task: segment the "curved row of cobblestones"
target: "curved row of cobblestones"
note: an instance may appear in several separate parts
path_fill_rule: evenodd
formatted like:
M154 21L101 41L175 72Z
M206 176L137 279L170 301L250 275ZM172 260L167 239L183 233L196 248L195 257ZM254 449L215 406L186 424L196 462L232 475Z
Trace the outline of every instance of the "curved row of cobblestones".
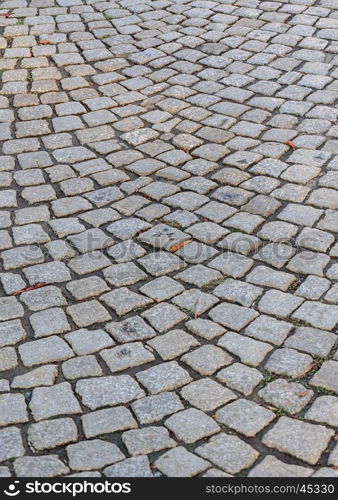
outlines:
M336 235L338 226L338 127L337 123L338 0L3 0L0 6L0 266L0 476L231 476L337 476L338 446L335 433L338 421L338 272Z

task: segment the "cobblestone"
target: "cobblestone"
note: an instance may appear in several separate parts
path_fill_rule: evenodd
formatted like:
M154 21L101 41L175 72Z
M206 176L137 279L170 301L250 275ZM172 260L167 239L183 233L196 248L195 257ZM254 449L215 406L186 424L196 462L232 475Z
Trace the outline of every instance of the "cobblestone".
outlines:
M338 297L337 290L337 125L337 12L333 0L325 0L318 6L311 0L272 2L240 0L131 2L118 0L10 0L3 6L13 15L0 21L0 144L0 265L4 270L0 278L0 476L140 477L165 476L334 477L338 463L332 428L336 426Z
M287 417L281 417L271 430L266 433L263 438L263 443L268 446L301 459L305 462L312 465L317 463L326 447L332 435L333 431L326 428L320 425L315 425L291 419Z

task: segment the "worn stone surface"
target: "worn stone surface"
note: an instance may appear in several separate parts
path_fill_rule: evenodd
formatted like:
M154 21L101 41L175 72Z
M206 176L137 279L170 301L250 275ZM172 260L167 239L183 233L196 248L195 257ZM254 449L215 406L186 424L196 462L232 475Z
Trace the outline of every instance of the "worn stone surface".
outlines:
M0 379L0 475L124 477L260 475L274 477L336 475L337 455L330 431L336 425L338 293L338 246L335 242L338 224L337 41L337 8L335 0L302 0L262 2L255 0L148 1L138 0L10 0L1 2L0 31L0 267ZM279 426L272 414L291 416L290 433L276 437ZM267 435L273 446L262 445ZM310 442L310 428L318 438Z
M248 437L253 437L271 422L275 417L273 412L258 405L253 402L242 399L239 399L229 404L217 411L216 416L217 421L227 426Z
M291 419L287 417L281 417L271 430L266 433L263 438L263 442L265 445L300 459L307 463L314 465L318 462L328 443L333 435L333 431L321 425L315 425Z
M257 393L266 403L285 411L292 415L301 411L309 402L314 394L312 390L305 389L304 385L294 382L289 382L284 379L278 379L269 383Z
M189 452L183 447L176 447L176 448L165 453L156 460L154 464L162 473L169 477L192 477L202 472L209 467L209 462Z
M234 436L223 433L213 437L205 444L203 444L196 449L197 454L213 463L216 466L229 473L234 474L251 466L259 456L258 452L251 447L236 436L235 436Z

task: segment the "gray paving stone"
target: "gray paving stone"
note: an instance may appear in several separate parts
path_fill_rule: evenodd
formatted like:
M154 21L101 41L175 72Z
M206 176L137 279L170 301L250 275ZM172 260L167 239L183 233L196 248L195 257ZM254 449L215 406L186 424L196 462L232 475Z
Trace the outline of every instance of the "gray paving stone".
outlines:
M169 391L181 387L186 384L191 382L191 378L187 371L180 367L176 361L172 361L155 366L143 371L137 373L136 378L151 394L157 394L164 391Z
M209 462L186 450L185 448L180 446L161 455L153 464L164 474L169 477L192 477L202 472L209 467Z
M65 360L74 356L73 352L65 341L55 335L53 335L45 339L44 338L34 341L28 342L19 346L19 354L24 365L30 367L39 364L49 363L51 362Z
M154 477L150 467L149 461L146 455L139 455L137 456L131 457L121 461L104 469L105 476L110 477L124 477L128 478L133 477Z
M78 437L78 433L77 428L74 422L71 418L62 418L43 421L30 425L28 431L28 441L31 447L35 451L41 451L51 449L77 441Z
M10 321L5 321L0 324L0 348L8 345L14 345L26 337L26 333L24 329L20 320L12 320Z
M81 418L85 436L86 438L90 438L123 430L136 428L137 424L131 413L127 408L120 406L120 407L105 409L85 414Z
M9 428L0 429L0 440L1 446L0 459L2 462L12 458L20 457L25 454L25 448L24 450L21 434L19 428L15 427L7 427Z
M219 371L217 375L218 380L229 387L244 394L245 396L249 396L263 379L263 375L257 370L240 363L234 363L229 366Z
M186 266L185 262L183 261L176 255L166 252L159 251L146 255L138 260L142 267L144 267L147 272L156 277L165 275L178 270L185 268Z
M281 348L283 349L278 349L273 352L265 365L266 370L270 371L277 374L282 374L290 376L295 378L300 377L310 369L313 363L313 359L309 355L300 353L294 349L286 348Z
M328 464L331 465L336 466L337 462L337 444L331 453L328 460Z
M239 280L229 278L224 282L219 285L214 289L213 293L219 297L226 300L237 303L242 306L250 307L256 299L260 296L262 292L261 288L248 284Z
M0 396L0 426L3 427L12 424L27 422L28 418L24 396L20 394L4 394Z
M108 465L119 461L125 458L124 454L120 450L115 444L98 439L88 441L84 441L74 444L68 445L66 449L69 461L69 465L72 470L87 471L103 468Z
M172 304L163 303L156 305L150 309L142 313L141 316L147 320L154 329L160 332L163 332L188 318L186 314ZM149 303L149 300L146 302Z
M197 454L201 456L227 472L234 474L251 466L255 462L259 455L257 451L237 437L222 433L213 437L207 443L200 446L195 450Z
M173 432L178 440L187 443L192 443L216 433L221 430L214 420L201 411L193 408L174 414L165 421L165 425Z
M68 322L65 314L61 308L52 308L37 312L30 316L30 322L34 332L35 338L43 337L51 335L64 333L72 329L71 328Z
M65 339L69 342L74 352L78 355L85 355L93 353L105 348L111 347L114 343L110 336L103 330L94 330L80 329L65 335Z
M80 397L84 405L93 410L107 406L114 406L119 404L126 403L144 396L144 392L133 378L128 375L123 375L119 376L109 376L78 380L75 390Z
M185 355L180 359L191 368L202 375L211 375L219 369L231 363L233 358L227 354L224 350L216 346L210 345L205 345Z
M238 331L242 329L246 326L258 316L257 312L251 309L233 304L224 303L217 306L210 311L209 314L210 318L228 328Z
M166 360L170 360L181 355L190 350L190 348L200 345L198 341L191 335L190 335L183 330L172 330L160 336L158 336L148 342L148 345L156 351L160 355L162 359Z
M306 301L300 307L293 315L294 318L301 320L307 323L316 328L327 330L332 330L338 322L338 307L334 305L330 305L324 304L318 302Z
M147 349L143 347L142 342L134 342L127 345L117 346L109 349L105 349L100 352L100 355L105 362L112 373L122 371L128 368L137 366L151 362L155 359L154 355Z
M152 303L152 300L134 292L129 290L127 287L122 287L106 294L102 295L100 299L106 304L114 310L118 316L122 316L133 310L139 309L149 305Z
M30 409L36 421L43 420L55 416L66 414L77 414L82 413L81 407L75 397L70 384L67 382L62 382L64 383L57 384L51 387L39 387L34 389L31 400L29 404Z
M141 429L130 430L123 433L122 436L122 440L128 451L133 456L147 454L176 446L176 442L169 437L169 433L165 427L158 426L154 427L148 426L148 427Z
M284 345L310 354L319 356L324 357L328 355L334 345L336 341L336 336L332 333L312 328L304 327L298 327L293 335L289 336L289 338L285 341Z
M250 401L243 399L239 399L216 411L216 420L225 425L248 437L253 437L264 428L271 423L275 416L273 412Z
M234 332L228 332L219 339L218 344L229 352L239 357L244 364L248 364L252 366L258 366L272 349L272 346L264 342L257 341Z
M271 430L266 433L263 438L263 443L270 448L274 448L289 455L296 457L311 465L315 465L319 460L334 432L321 425L315 425L299 421L286 417L281 417Z
M132 408L139 422L142 424L154 423L160 420L164 417L181 410L184 408L179 398L175 393L167 392L162 392L160 394L139 399L132 404Z
M11 384L11 388L24 389L28 389L33 388L39 386L52 386L58 374L58 369L56 365L45 365L38 368L32 370L22 375L17 375L13 380Z
M324 278L309 275L297 289L295 293L305 298L310 300L314 300L318 299L329 289L330 285L329 281Z
M8 467L4 466L3 466L1 467L0 468L0 477L11 477L11 474Z
M200 410L205 411L211 411L224 404L236 399L236 395L230 390L209 378L204 378L189 384L181 390L181 396L191 404Z
M257 465L249 472L248 477L309 477L314 472L310 468L292 464L288 464L279 460L272 455L268 455Z
M11 418L3 431L17 425L26 444L30 429L40 429L47 448L39 441L25 453L20 438L7 438L0 475L72 476L80 477L183 476L228 477L233 474L269 477L333 477L338 464L336 448L331 447L319 462L304 468L304 457L261 445L265 428L256 433L254 448L232 435L215 436L205 444L211 455L201 458L194 444L127 457L114 447L123 432L140 426L135 435L143 436L145 424L157 426L190 406L205 415L215 411L226 413L242 403L239 394L257 408L289 413L302 428L313 408L313 422L332 429L336 389L336 352L338 252L333 238L337 229L337 114L334 105L337 95L337 18L332 0L325 0L319 7L310 0L297 2L192 2L113 5L99 1L83 4L78 0L12 0L7 4L16 19L4 19L0 38L2 87L0 94L0 137L3 141L0 162L0 255L3 271L0 280L0 393L13 401L20 396L23 408L36 390L51 390L69 382L77 389L75 401L87 406L87 441L80 441L74 423L83 431L79 415L59 414L37 424L15 421L19 416L8 403L2 414ZM321 438L311 440L306 426L304 443L295 441L300 453L322 445ZM75 442L74 469L68 468L66 446ZM243 411L235 421L239 432L255 432L245 427ZM300 378L303 384L289 382L290 377ZM277 427L272 421L268 433ZM293 440L287 432L282 439ZM33 288L40 281L46 286Z
M50 477L59 476L65 474L69 472L69 468L59 459L57 455L50 455L46 456L25 457L17 458L14 462L14 469L17 477Z
M77 326L81 328L108 321L112 318L111 317L107 310L96 300L91 300L84 303L79 304L75 304L67 308L67 312L72 318L74 322Z
M337 425L338 413L338 398L333 396L319 396L313 403L305 415L305 418L312 421L330 425L334 427L338 426Z
M336 375L338 368L338 363L332 360L329 360L324 362L320 368L314 375L311 379L309 383L313 386L318 387L322 387L327 390L336 393L338 393L337 379Z
M0 372L8 370L13 369L18 365L18 360L15 348L13 347L5 347L0 349Z
M101 368L96 359L94 355L87 355L89 356L76 357L65 361L62 365L62 370L64 377L68 380L72 380L88 376L99 376L103 373Z
M250 283L257 285L270 287L280 289L278 290L286 291L292 283L294 283L296 279L294 275L280 271L276 271L272 269L265 266L257 266L247 275L246 280Z
M37 289L25 292L20 295L20 300L32 311L38 311L59 306L63 306L67 305L67 301L58 287L54 286L47 286L40 289Z
M305 389L303 385L293 382L289 382L284 379L278 379L269 383L258 392L258 394L264 401L293 415L301 411L310 401L314 393L310 390Z
M220 335L225 332L225 329L217 323L204 319L198 318L190 320L185 323L185 327L194 334L206 339L210 340Z
M24 273L26 277L31 285L41 281L45 283L58 283L71 280L71 278L69 270L64 263L60 262L47 262L49 263L35 265L24 269Z

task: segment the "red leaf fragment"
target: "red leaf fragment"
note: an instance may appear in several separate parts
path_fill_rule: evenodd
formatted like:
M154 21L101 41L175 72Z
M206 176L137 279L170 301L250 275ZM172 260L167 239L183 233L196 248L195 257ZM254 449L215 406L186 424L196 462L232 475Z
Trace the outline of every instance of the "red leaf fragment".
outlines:
M298 149L297 148L294 142L290 141L285 141L287 142L283 143L289 146L294 150Z
M192 241L191 239L189 240L183 241L174 245L171 247L169 249L170 252L173 253L177 251L184 246Z
M25 292L40 288L48 285L47 284L47 283L42 282L38 282L34 284L30 286L29 286L17 291L12 294L13 296L20 295Z
M309 391L304 391L302 392L297 394L298 397L303 397L308 394Z

